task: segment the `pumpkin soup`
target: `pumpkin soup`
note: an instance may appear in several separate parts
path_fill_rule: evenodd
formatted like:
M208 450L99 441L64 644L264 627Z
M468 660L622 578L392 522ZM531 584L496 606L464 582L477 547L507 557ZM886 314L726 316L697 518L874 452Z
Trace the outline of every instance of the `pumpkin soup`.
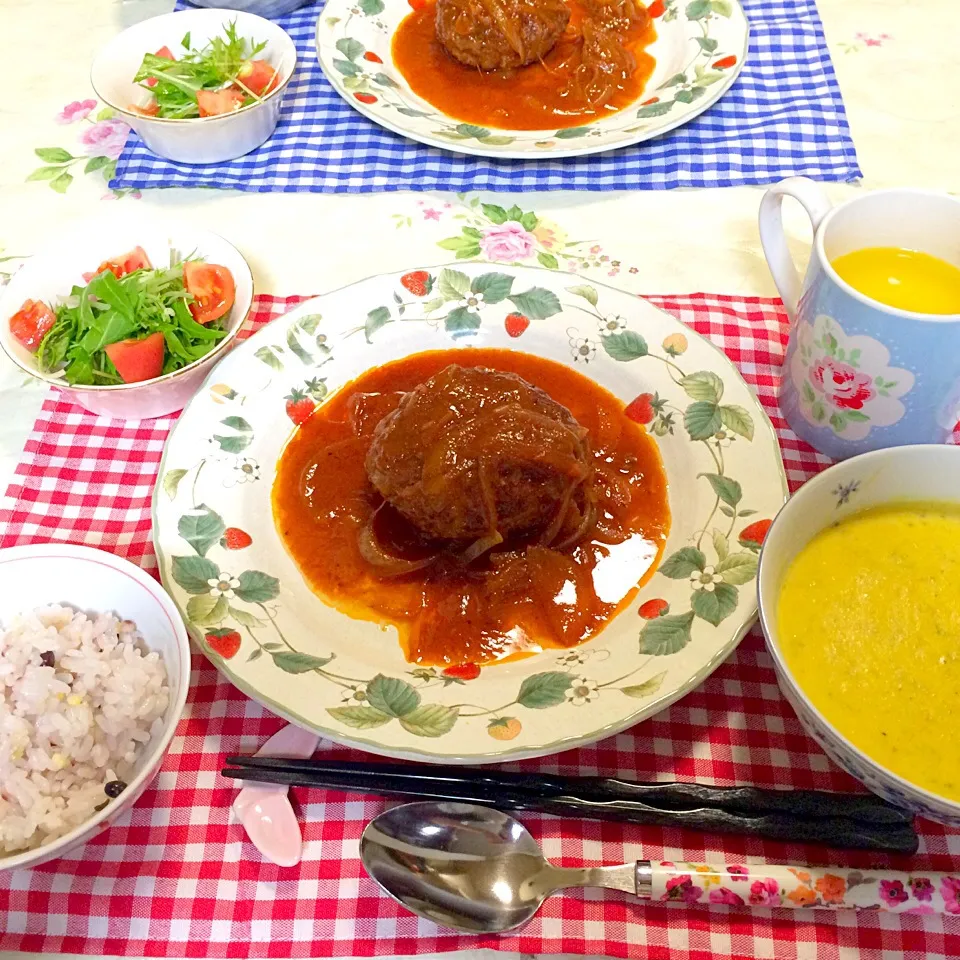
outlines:
M827 721L870 758L912 783L949 799L960 800L960 746L952 719L960 696L960 505L911 502L866 510L819 533L794 559L786 574L779 598L777 614L781 651L798 684Z

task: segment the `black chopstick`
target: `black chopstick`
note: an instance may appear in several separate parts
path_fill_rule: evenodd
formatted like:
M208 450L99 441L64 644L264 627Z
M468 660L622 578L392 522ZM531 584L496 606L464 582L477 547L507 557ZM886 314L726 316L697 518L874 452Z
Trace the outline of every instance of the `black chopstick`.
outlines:
M513 810L533 810L560 815L665 826L682 826L703 831L747 833L785 841L816 842L838 847L880 850L892 853L914 853L919 845L910 814L871 795L852 795L809 790L783 791L751 787L727 788L677 783L640 783L612 778L569 777L484 770L475 768L437 769L422 765L363 763L230 756L222 775L236 779L372 793L410 798L462 801Z

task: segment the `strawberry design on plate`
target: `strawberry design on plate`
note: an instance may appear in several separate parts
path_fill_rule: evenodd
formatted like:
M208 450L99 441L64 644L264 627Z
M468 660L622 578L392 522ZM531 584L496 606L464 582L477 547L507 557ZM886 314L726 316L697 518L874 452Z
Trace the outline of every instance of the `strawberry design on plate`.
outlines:
M669 612L669 603L665 600L660 598L656 598L644 602L639 608L638 612L640 617L647 620L652 620L665 615Z
M455 665L445 668L442 672L442 677L462 682L475 679L480 676L481 670L480 666L474 663L467 663Z
M251 545L252 541L252 537L242 529L234 527L230 527L225 529L223 536L219 543L226 549L234 550L243 549Z
M506 741L512 740L521 732L522 726L518 719L511 717L503 717L492 720L487 727L487 731L488 735L497 740Z
M507 315L504 322L505 330L510 337L517 338L521 336L529 326L530 322L529 318L518 312L514 312Z
M657 417L663 414L666 403L657 393L642 393L627 405L624 412L627 417L635 422L645 425L649 424Z
M739 537L739 543L743 546L755 550L759 550L767 534L772 523L771 519L764 519L753 522L742 530Z
M434 283L434 278L426 271L420 270L406 273L400 279L401 285L413 295L419 297L424 297L431 293Z
M225 659L231 659L239 650L241 643L241 636L237 630L222 628L208 630L203 637L213 652Z
M655 411L653 404L654 395L650 393L643 393L634 399L625 409L625 415L635 422L642 424L648 424L654 419Z
M294 424L299 426L311 416L315 407L314 401L302 390L295 387L286 398L285 410L287 415Z

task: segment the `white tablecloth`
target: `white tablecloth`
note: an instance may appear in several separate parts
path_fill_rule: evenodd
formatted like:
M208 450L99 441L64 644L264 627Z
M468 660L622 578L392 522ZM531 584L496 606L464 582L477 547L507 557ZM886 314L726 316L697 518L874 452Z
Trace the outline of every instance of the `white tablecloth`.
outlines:
M69 224L116 213L190 223L216 230L237 244L252 265L257 291L278 294L320 293L376 273L447 262L453 255L438 244L460 233L466 216L478 216L467 195L393 193L376 195L244 194L210 190L166 190L116 196L106 187L102 170L83 172L90 158L116 152L117 130L96 117L102 105L90 106L89 65L96 50L126 23L170 9L170 0L0 0L0 35L5 49L4 96L0 102L0 258L0 271L9 272ZM827 191L837 202L866 189L908 185L960 192L960 59L956 52L960 0L820 0L821 11L865 180L860 184L827 184ZM540 216L541 243L563 256L561 266L638 293L708 292L776 295L760 249L755 220L762 187L703 190L591 194L558 193L484 197L485 202L516 203ZM0 487L6 488L47 388L26 378L2 356L0 372ZM77 157L65 168L73 180L29 180L30 174L51 161L35 153L57 148ZM798 260L804 261L810 228L795 210L787 218Z

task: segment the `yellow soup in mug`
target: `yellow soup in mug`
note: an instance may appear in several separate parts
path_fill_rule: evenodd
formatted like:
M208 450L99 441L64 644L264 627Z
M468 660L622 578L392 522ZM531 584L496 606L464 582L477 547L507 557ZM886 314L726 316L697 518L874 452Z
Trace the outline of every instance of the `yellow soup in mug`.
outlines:
M944 260L924 252L892 247L872 247L843 254L830 262L841 279L866 296L885 305L909 311L935 315L960 314L960 268Z
M823 717L865 754L900 777L941 796L960 801L960 740L957 736L955 717L960 704L960 505L925 503L883 506L859 513L819 533L794 559L785 576L779 597L777 617L781 651L796 681Z

